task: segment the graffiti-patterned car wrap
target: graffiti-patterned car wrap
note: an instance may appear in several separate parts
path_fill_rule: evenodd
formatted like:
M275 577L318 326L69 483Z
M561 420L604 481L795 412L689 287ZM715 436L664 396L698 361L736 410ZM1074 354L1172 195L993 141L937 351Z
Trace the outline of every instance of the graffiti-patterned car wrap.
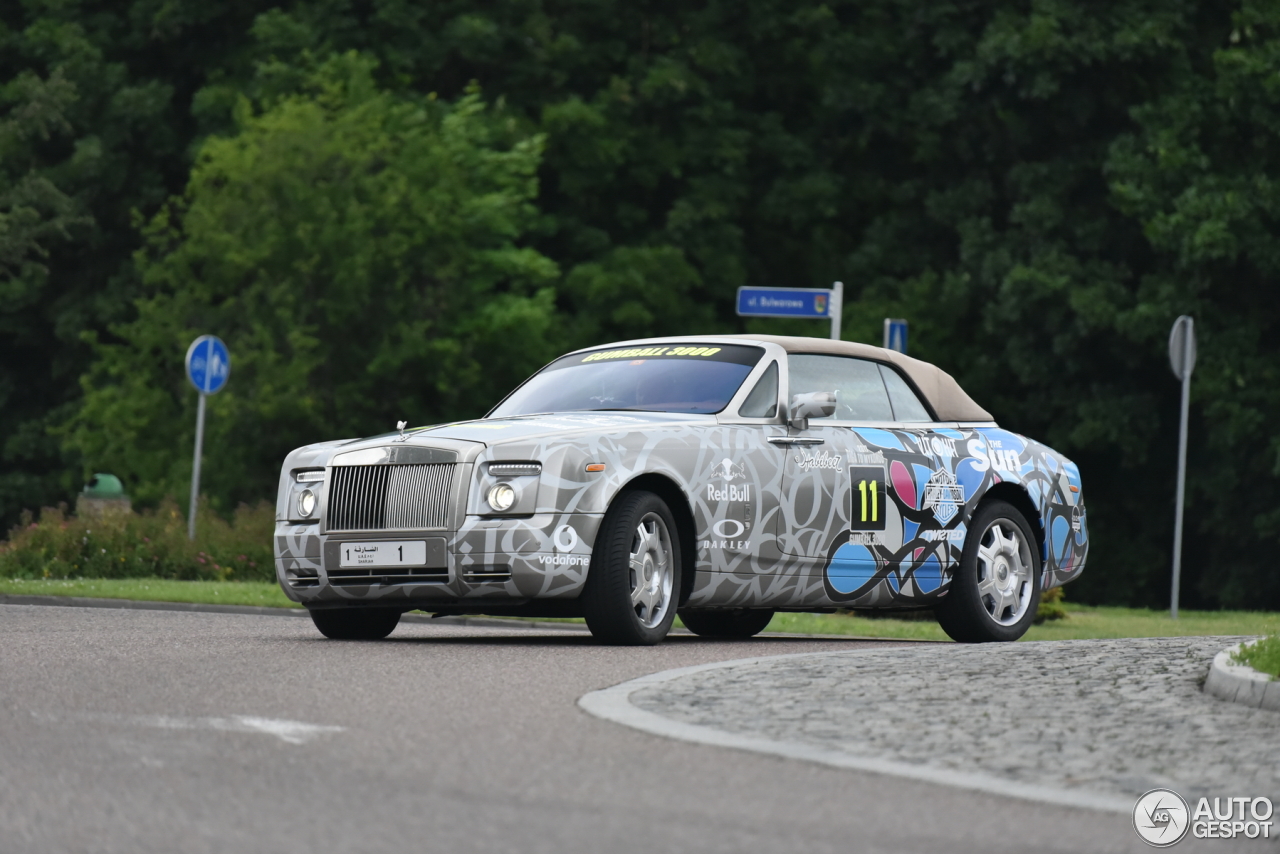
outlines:
M993 421L851 422L814 418L806 426L788 422L788 359L805 339L728 338L657 339L583 351L583 359L627 358L666 349L752 344L760 354L729 403L716 413L577 411L501 416L299 448L286 458L279 478L275 547L277 576L287 596L313 609L377 604L440 612L496 612L545 600L572 607L591 569L595 539L610 504L625 490L642 487L665 495L695 558L679 604L688 608L920 608L946 595L979 503L996 496L1025 511L1041 550L1043 590L1067 583L1082 571L1090 542L1079 471L1071 461L1040 443L1000 428ZM740 416L748 397L772 367L778 380L776 410L763 417ZM485 499L498 484L510 487L514 501L507 512L496 512ZM857 357L894 368L885 351L851 344ZM316 498L311 517L299 508L304 490Z

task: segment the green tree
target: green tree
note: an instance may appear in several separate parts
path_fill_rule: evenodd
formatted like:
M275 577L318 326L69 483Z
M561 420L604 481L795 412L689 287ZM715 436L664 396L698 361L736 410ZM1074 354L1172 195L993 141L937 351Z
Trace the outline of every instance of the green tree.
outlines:
M46 142L53 134L70 130L64 114L67 105L75 99L74 87L58 71L45 81L29 71L9 81L1 96L9 112L0 122L0 162L7 170L0 188L0 280L6 283L3 303L9 312L30 302L48 277L49 242L57 239L68 240L70 226L86 222L84 217L76 215L76 204L47 177L37 172L27 143L33 138Z
M79 406L79 379L94 356L80 334L127 319L138 285L129 260L141 241L132 219L136 209L150 216L187 182L196 125L189 108L194 94L249 42L248 29L259 6L242 0L153 2L149 0L69 0L57 3L23 0L0 5L0 218L0 400L0 528L17 522L20 511L65 499L82 483L80 461L49 432Z
M1005 424L1058 446L1083 466L1095 544L1089 570L1070 596L1155 605L1167 603L1177 392L1164 360L1165 334L1178 313L1196 314L1203 344L1194 390L1192 464L1184 605L1280 604L1280 591L1266 559L1280 537L1280 452L1274 432L1277 305L1274 257L1276 5L1270 0L1118 0L1104 5L1073 0L890 0L562 3L555 0L440 0L297 0L284 4L71 0L0 8L0 82L67 80L77 96L62 109L70 129L5 150L0 175L41 175L94 223L41 236L49 272L36 300L12 312L0 378L0 515L15 516L18 498L46 500L79 451L134 443L128 405L120 404L120 438L70 442L65 460L43 431L79 402L72 382L99 353L77 337L90 328L104 345L121 345L107 327L129 319L144 285L129 256L144 238L129 222L134 209L147 222L192 179L190 158L209 136L236 140L248 133L241 101L256 103L260 119L306 89L326 58L352 50L377 59L376 89L398 103L459 102L474 79L482 83L506 138L545 136L536 213L522 219L522 240L565 271L554 287L556 349L639 335L744 329L731 310L737 285L847 285L846 336L876 342L886 313L911 319L913 351L949 369ZM149 233L146 295L155 297L168 243L188 240L187 210L177 207ZM317 360L330 358L311 321L278 321L279 340ZM400 415L367 404L348 431L362 434ZM497 347L474 351L485 376L503 371L512 358ZM746 328L820 335L816 326L771 319ZM203 314L154 350L172 361ZM189 275L167 272L172 303L181 302L179 281L205 281L202 261ZM440 394L441 418L472 412L461 398ZM308 259L297 240L270 255L277 271L291 252ZM376 404L408 393L388 379ZM95 469L113 464L111 454L84 459ZM227 251L242 253L233 221ZM532 283L510 292L536 302Z
M325 63L298 93L239 110L237 134L204 142L185 193L148 224L148 244L135 261L149 293L137 303L137 319L111 328L119 343L97 342L98 358L85 383L84 404L71 425L68 442L87 459L136 479L135 493L144 501L182 492L189 482L195 396L182 375L181 353L196 333L214 332L228 342L234 368L227 389L209 401L204 484L220 505L272 494L280 460L292 446L367 431L372 423L390 429L399 418L423 424L458 415L481 416L508 388L555 354L559 323L548 284L558 275L554 264L519 241L532 216L542 138L520 135L499 108L488 108L474 91L450 106L430 97L398 96L375 87L370 60L348 53Z
M51 461L56 471L59 454L43 430L51 404L66 395L39 393L23 380L33 372L30 355L45 349L45 325L33 322L48 298L51 251L68 247L74 230L91 224L79 203L58 187L48 169L43 169L33 148L71 131L65 113L75 98L75 87L57 70L44 80L28 69L0 88L0 206L0 478L0 515L20 509L21 500L52 495L48 466ZM38 459L45 471L33 471L28 463Z
M879 318L889 314L912 318L914 353L948 367L1005 424L1047 441L1076 459L1083 470L1093 541L1089 568L1069 596L1168 607L1178 390L1165 356L1169 326L1180 313L1197 317L1202 357L1194 381L1183 605L1280 608L1280 587L1267 558L1280 532L1280 451L1274 427L1280 412L1275 366L1280 355L1280 292L1276 287L1277 117L1275 5L1246 2L1233 9L1209 4L1117 3L1103 9L1072 2L1044 2L1026 7L1004 3L978 15L976 7L944 4L898 24L908 28L908 53L889 55L857 42L877 34L848 31L832 85L864 93L856 113L879 173L864 180L875 213L846 263L864 290L851 307L850 332L874 341Z

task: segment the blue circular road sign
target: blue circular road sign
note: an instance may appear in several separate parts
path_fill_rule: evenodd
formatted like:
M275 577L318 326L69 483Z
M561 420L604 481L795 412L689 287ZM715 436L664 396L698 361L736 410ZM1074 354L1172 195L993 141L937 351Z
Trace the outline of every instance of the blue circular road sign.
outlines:
M230 371L230 362L228 348L218 337L211 335L203 335L194 340L188 350L185 363L188 378L198 391L204 394L213 394L219 392L226 385Z

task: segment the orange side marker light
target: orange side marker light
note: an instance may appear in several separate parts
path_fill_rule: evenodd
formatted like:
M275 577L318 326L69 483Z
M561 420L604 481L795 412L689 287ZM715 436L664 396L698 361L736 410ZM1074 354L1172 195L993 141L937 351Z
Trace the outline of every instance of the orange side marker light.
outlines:
M586 472L601 472L606 469L606 465L602 463L594 463L586 465Z

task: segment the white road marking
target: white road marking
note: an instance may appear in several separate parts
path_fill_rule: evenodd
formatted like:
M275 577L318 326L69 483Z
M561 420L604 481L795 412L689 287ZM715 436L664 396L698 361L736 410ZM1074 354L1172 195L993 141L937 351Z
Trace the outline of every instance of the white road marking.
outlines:
M238 715L223 717L181 717L157 715L118 715L95 713L32 713L36 718L51 722L70 720L99 722L177 730L205 730L272 735L289 744L301 745L323 735L345 731L344 727L254 716Z

